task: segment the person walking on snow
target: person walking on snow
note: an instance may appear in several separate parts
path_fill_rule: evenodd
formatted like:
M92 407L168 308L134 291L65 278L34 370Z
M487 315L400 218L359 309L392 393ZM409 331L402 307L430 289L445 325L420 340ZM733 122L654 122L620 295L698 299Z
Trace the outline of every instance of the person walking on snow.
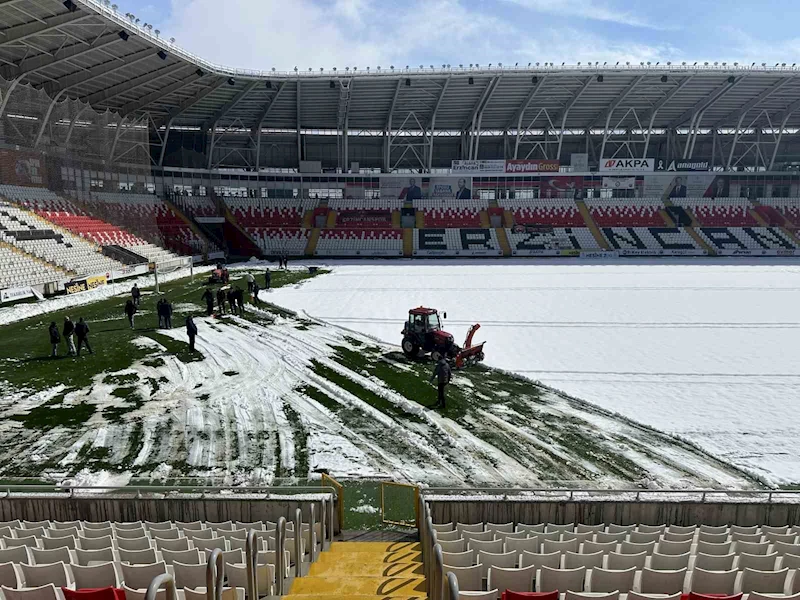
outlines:
M221 287L217 292L216 296L217 298L217 303L219 308L220 314L225 315L225 307L226 295L224 290Z
M271 273L269 269L270 268L267 268L265 274L265 289L269 291L271 284Z
M433 383L434 379L437 379L438 387L438 399L433 408L445 408L445 403L446 397L445 388L450 382L452 374L450 366L444 356L440 356L429 383Z
M259 301L258 294L260 291L260 289L257 283L258 282L254 282L253 287L253 303L255 306L259 306Z
M251 273L247 273L246 277L248 288L248 292L252 293L255 281L254 277Z
M186 318L186 328L187 334L189 338L189 343L190 351L195 351L195 340L198 331L191 315Z
M165 325L166 329L172 329L171 319L173 312L173 308L171 304L168 299L164 299L164 309Z
M231 314L237 314L236 304L235 293L233 289L229 289L226 294Z
M207 316L211 316L213 314L214 302L214 297L210 289L207 288L201 298L203 300L205 300L206 304Z
M74 324L68 316L64 319L63 335L64 339L67 346L67 351L70 356L74 356L76 353L73 336L75 328Z
M50 341L52 348L51 357L54 358L58 356L58 347L61 341L61 335L57 326L55 322L51 322L49 329L49 333Z
M80 352L83 345L85 345L89 354L94 354L88 339L89 329L88 324L85 323L83 318L79 318L79 323L75 327L75 332L77 339L77 356L80 356Z
M133 303L137 308L140 303L140 299L141 293L139 287L138 289L138 284L134 284L131 290L131 295Z
M158 328L163 328L165 320L165 302L163 298L157 302L158 326Z
M129 299L126 303L124 310L129 322L130 328L134 330L134 316L137 310L133 300Z

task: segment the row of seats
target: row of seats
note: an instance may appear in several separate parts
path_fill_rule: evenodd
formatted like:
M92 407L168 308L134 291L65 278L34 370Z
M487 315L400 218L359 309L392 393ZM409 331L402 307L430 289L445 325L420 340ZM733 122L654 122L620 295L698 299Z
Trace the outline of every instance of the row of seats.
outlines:
M755 227L726 227L722 228L700 227L696 229L702 238L713 248L720 251L731 250L794 250L798 247L797 242L779 228L753 226Z
M444 570L455 573L461 590L488 590L488 597L496 597L509 589L516 592L566 590L573 592L671 594L687 592L728 595L736 593L793 594L800 592L800 531L785 527L707 527L589 525L449 523L434 525L435 541L441 547Z
M634 227L664 226L664 220L659 213L664 207L663 202L659 200L644 200L632 202L623 202L611 200L587 200L586 205L593 220L597 226L602 227L627 226Z
M362 252L367 255L388 255L403 256L403 234L401 230L382 229L378 230L356 229L330 229L321 231L316 248L316 254L322 256L329 256L357 254Z
M246 230L250 236L254 239L261 249L267 255L273 255L300 256L304 254L307 246L310 233L310 230L304 229L264 228L265 227L248 227Z
M752 205L746 198L733 198L729 199L675 199L673 204L692 211L701 225L712 227L725 226L754 226L759 224L750 213Z
M59 281L65 278L64 274L48 264L37 261L29 257L5 247L0 247L0 289L36 286L51 282Z
M598 243L589 229L585 227L565 228L554 228L550 231L542 232L533 229L529 231L516 231L512 229L505 229L513 255L521 256L548 251L558 252L564 250L600 250Z

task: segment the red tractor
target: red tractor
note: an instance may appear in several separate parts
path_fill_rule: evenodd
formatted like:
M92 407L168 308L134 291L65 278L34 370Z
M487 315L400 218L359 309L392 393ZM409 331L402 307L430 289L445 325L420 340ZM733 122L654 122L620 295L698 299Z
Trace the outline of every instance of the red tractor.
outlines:
M452 335L442 329L441 321L437 309L420 307L409 310L409 318L404 325L402 332L403 336L401 345L404 353L408 358L417 358L421 353L426 354L430 353L432 360L437 361L442 354L458 368L477 363L484 359L483 343L472 346L472 339L475 332L480 328L479 324L471 325L463 349L456 344ZM446 312L442 315L446 319Z

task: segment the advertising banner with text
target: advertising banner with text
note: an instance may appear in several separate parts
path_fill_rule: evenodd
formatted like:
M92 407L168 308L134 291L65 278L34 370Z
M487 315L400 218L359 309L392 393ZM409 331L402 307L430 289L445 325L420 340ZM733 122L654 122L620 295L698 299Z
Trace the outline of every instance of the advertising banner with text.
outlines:
M435 198L462 199L464 200L472 198L472 179L468 177L432 177L428 186L429 198Z
M599 172L638 172L636 173L653 172L655 169L655 159L651 158L640 158L636 159L632 158L601 158L599 165Z
M453 160L451 164L451 171L455 173L462 172L476 172L488 174L501 174L506 172L506 160Z
M560 160L536 159L520 159L518 160L509 160L505 161L505 172L511 174L546 173L550 173L559 172L560 168Z
M661 174L647 175L644 178L643 197L652 198L692 198L709 196L715 188L712 186L717 178L712 174L691 174L687 175ZM723 193L718 195L727 196L727 184L720 188ZM726 184L727 180L721 178L719 180Z

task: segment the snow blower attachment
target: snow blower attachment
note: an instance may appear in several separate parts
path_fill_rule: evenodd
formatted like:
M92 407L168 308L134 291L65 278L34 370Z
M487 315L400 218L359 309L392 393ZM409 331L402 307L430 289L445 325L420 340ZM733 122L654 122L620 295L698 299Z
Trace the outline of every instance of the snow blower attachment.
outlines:
M409 311L409 316L402 331L403 336L401 347L407 358L415 358L422 354L430 353L432 360L437 361L442 354L459 369L484 360L483 343L473 345L472 340L476 331L481 327L478 323L470 327L463 349L454 342L453 336L442 329L440 317L436 309L418 307ZM442 315L446 319L446 312Z

